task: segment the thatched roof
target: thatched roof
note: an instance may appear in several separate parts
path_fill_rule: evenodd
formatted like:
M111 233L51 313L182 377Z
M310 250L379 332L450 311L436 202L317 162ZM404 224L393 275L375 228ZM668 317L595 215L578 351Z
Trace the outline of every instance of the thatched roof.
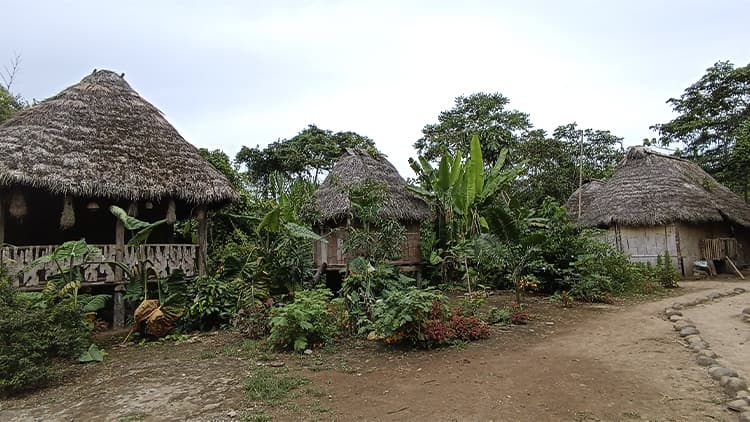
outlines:
M198 204L222 203L236 198L237 194L223 175L201 157L197 149L185 140L154 106L139 96L121 76L111 71L102 70L94 72L78 83L28 109L18 112L0 125L0 188L18 184L44 189L59 194L106 197L130 200L172 198Z
M406 183L392 164L380 155L374 155L366 151L349 149L335 165L314 196L314 207L324 221L339 220L347 217L350 212L351 204L344 190L349 187L368 181L383 182L387 188L386 197L379 213L381 217L403 221L422 221L430 216L429 206L420 198L409 192L406 188Z
M687 160L661 154L643 147L632 147L618 165L611 179L604 183L588 184L583 186L582 215L578 222L585 226L608 226L614 223L629 226L655 226L677 222L698 223L727 221L740 226L750 227L750 206L727 188L719 183L696 164ZM576 219L578 208L578 190L569 197L566 207L571 215Z

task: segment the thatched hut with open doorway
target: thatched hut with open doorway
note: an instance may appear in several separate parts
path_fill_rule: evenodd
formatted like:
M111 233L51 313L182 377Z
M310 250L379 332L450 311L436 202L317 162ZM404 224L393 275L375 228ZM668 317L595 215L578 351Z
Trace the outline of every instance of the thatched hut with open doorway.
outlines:
M696 164L687 160L662 154L644 147L631 147L618 165L611 179L604 182L592 182L584 185L569 198L566 208L579 225L606 229L606 239L637 262L656 262L658 256L668 251L676 268L684 275L691 275L694 261L704 260L729 272L734 272L733 266L741 266L750 263L750 206L727 188L719 183ZM581 198L579 215L579 193Z
M423 200L407 190L406 182L391 163L380 154L359 149L349 149L334 166L314 196L313 208L318 215L320 223L315 229L327 242L314 242L314 266L319 269L324 266L329 271L345 268L351 257L345 246L348 228L358 224L352 210L352 205L346 189L368 181L382 183L385 189L385 196L379 211L380 217L399 221L404 227L406 232L406 239L401 246L401 257L391 263L401 266L404 271L418 271L421 260L420 243L420 222L430 217L430 208Z
M154 233L144 248L150 265L160 275L179 269L190 275L205 271L207 212L233 200L237 195L228 180L200 155L199 151L182 137L159 110L134 91L121 75L105 70L96 71L54 96L15 114L0 126L0 261L13 276L13 285L24 290L42 289L49 274L56 271L54 265L28 269L29 263L66 241L84 239L102 250L104 259L129 263L135 259L136 251L126 245L127 235L122 224L108 210L110 205L116 205L143 220L152 221L166 218L169 222L194 216L199 220L199 244L172 244L171 227ZM122 274L108 265L94 265L86 269L86 285L123 285Z

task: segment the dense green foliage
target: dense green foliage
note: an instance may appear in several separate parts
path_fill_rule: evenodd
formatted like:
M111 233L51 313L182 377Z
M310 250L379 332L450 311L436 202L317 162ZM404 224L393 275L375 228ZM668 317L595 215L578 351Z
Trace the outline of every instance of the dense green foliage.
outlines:
M678 115L674 120L651 127L659 131L661 144L666 145L675 145L681 148L684 156L701 164L705 170L719 181L743 196L747 203L750 187L750 104L750 64L739 68L727 61L714 63L697 82L687 88L679 98L670 98L667 102Z
M550 136L544 130L534 129L528 115L517 110L508 110L509 99L501 94L478 93L469 96L456 98L454 107L450 110L441 112L438 119L439 123L426 125L423 130L423 136L413 145L426 162L438 162L445 153L454 156L458 154L465 156L470 152L472 135L476 134L481 140L485 167L493 167L507 154L509 158L504 161L504 166L513 166L523 163L524 176L516 179L512 190L514 198L532 207L538 206L548 196L562 202L566 201L578 185L580 171L584 181L609 177L623 152L622 139L605 130L581 129L574 123L558 126ZM417 170L417 176L422 177L421 172Z
M18 111L22 110L25 106L24 102L19 96L15 96L6 89L0 85L0 123L7 119L13 114Z
M453 154L459 152L466 156L469 152L470 139L476 133L482 141L482 154L490 167L498 160L503 150L515 150L532 126L528 115L517 110L506 109L511 100L499 93L477 93L466 97L462 96L456 97L453 109L441 112L438 118L438 123L426 125L422 131L422 137L414 145L420 155L431 161L439 160L446 152Z
M0 283L0 396L12 394L40 387L52 379L53 375L52 368L55 359L60 358L72 360L78 357L90 345L89 328L82 318L81 308L69 300L62 300L41 308L27 296L17 293L10 285L7 279L1 278Z
M370 138L351 132L340 132L334 133L329 130L323 130L314 125L310 125L292 138L273 142L263 149L257 146L253 148L243 147L236 157L236 162L247 167L247 175L250 182L260 186L266 186L272 173L279 172L289 179L301 179L316 184L320 182L319 177L326 174L347 148L374 148L374 143Z
M270 325L271 331L269 339L275 345L282 348L292 348L296 351L303 350L315 344L323 344L330 340L334 337L336 329L332 313L328 310L331 293L329 289L316 289L314 290L301 290L295 293L293 302L273 309L271 313Z

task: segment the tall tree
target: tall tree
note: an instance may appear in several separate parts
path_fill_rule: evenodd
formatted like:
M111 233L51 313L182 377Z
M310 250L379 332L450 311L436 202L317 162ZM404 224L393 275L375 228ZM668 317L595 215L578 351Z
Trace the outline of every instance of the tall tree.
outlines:
M714 63L696 83L686 89L679 98L670 98L667 102L679 116L669 122L652 126L660 135L660 140L663 145L677 144L682 146L683 153L703 166L705 170L717 179L748 199L749 170L747 160L742 157L743 146L735 154L735 148L747 143L748 130L746 126L750 120L750 65L735 68L733 64L727 61Z
M301 178L314 183L320 183L319 179L327 173L347 148L375 148L374 141L368 137L352 132L340 132L334 133L329 130L323 130L314 125L310 125L292 138L276 141L262 149L257 146L253 148L243 147L236 157L236 161L247 166L249 178L251 182L267 186L271 173L280 172L290 178Z
M526 175L517 180L516 189L517 200L530 206L539 206L547 196L564 203L578 186L580 170L583 181L609 178L623 154L622 139L605 130L579 129L576 122L560 126L553 131L552 136L548 136L543 130L533 130L519 145L515 158L525 163Z
M465 156L469 154L471 136L476 133L481 140L485 163L492 167L499 157L501 151L505 148L511 151L510 157L521 140L532 127L528 115L519 111L508 109L509 99L499 93L476 93L466 97L462 96L456 97L453 109L439 113L438 123L426 125L422 130L423 136L414 145L420 155L430 161L438 160L445 153L454 154L459 151Z

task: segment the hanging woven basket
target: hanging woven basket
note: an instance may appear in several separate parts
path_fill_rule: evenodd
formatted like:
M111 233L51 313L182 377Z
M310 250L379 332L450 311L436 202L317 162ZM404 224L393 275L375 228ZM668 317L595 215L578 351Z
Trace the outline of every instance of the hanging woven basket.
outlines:
M66 195L63 200L63 208L62 213L60 219L60 228L63 230L67 230L71 228L75 225L75 210L73 206L73 201L72 197Z
M16 191L11 196L9 206L9 214L17 219L22 219L27 215L28 211L27 204L23 193Z

